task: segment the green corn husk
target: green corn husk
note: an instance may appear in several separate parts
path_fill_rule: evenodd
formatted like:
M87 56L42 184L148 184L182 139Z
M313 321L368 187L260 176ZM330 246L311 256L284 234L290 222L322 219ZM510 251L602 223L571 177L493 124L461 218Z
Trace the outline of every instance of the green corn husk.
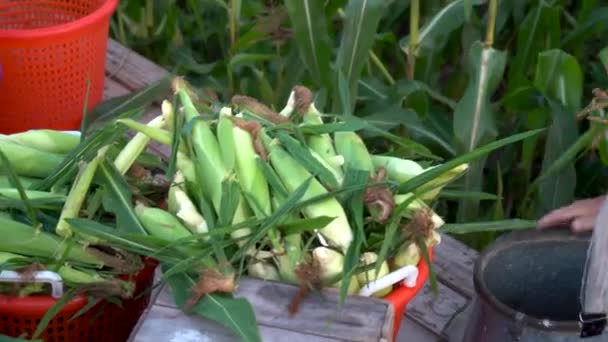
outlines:
M0 142L4 141L8 141L40 151L62 155L63 154L67 154L76 148L80 142L80 137L77 135L60 131L45 129L36 129L8 135L0 135Z
M191 232L183 226L179 220L170 213L159 208L147 207L142 203L138 202L135 207L135 213L148 233L149 234L169 241L173 241L191 236L192 236Z
M17 175L21 176L37 178L45 178L50 174L60 165L64 158L62 155L51 153L6 141L0 141L0 149L6 156L11 166ZM0 167L2 167L2 162L0 162Z
M25 189L29 188L31 185L39 181L39 179L32 178L28 177L18 177L21 184ZM10 181L8 177L9 176L0 175L0 188L12 188L13 186Z
M426 204L425 202L418 198L417 198L409 204L404 213L404 215L411 217L415 212L416 210L420 210L422 209L426 210L431 213L432 219L434 225L434 229L438 229L445 224L445 221ZM396 195L394 196L395 202L397 206L409 199L409 198L414 195L410 194Z
M386 156L372 155L371 158L375 168L383 167L386 171L389 178L390 179L403 183L415 177L424 172L424 168L414 161L395 157Z
M19 222L0 216L0 234L3 238L0 241L0 251L36 257L54 258L59 257L67 246L63 240L55 235L40 231ZM82 245L76 245L69 249L67 256L67 261L97 266L102 266L109 262L112 262L112 257L103 255L97 252L93 253Z
M55 229L56 234L63 237L70 237L72 233L70 226L65 220L78 217L78 215L82 207L99 164L104 157L109 146L105 146L99 150L97 156L89 162L82 165L73 183L59 218L58 223Z
M375 175L375 170L370 153L361 138L354 132L334 132L334 141L337 153L344 158L344 169L352 169L368 171L371 177Z
M34 200L40 199L49 200L65 200L66 196L55 193L43 191L31 190L25 190L26 198ZM21 200L21 198L18 190L14 188L0 188L0 196L15 200Z
M294 191L309 179L311 179L310 186L301 200L306 200L329 192L324 188L319 181L313 178L311 174L280 146L276 140L272 141L265 134L263 141L273 168L276 172L287 190L290 192ZM346 252L353 239L353 234L346 214L343 208L337 199L331 197L308 205L301 210L306 217L311 218L323 216L334 217L333 221L319 231L329 242L333 246L340 248L341 251Z

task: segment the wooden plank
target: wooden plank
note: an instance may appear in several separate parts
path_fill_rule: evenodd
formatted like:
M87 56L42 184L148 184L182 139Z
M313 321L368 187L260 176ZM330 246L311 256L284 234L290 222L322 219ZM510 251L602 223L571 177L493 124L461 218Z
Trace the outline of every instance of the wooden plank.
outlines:
M397 337L396 342L433 342L442 341L441 337L435 334L409 317L404 317L401 323L399 333Z
M311 294L303 301L297 314L294 318L289 317L287 307L298 290L296 286L274 282L269 282L248 278L241 278L238 291L235 296L245 298L251 302L260 325L296 332L310 336L328 338L334 340L361 341L389 341L392 335L394 322L392 306L388 302L374 298L358 297L349 297L343 307L339 308L337 292L328 290L324 291L323 297ZM165 287L158 296L156 305L171 308L176 308L169 292L169 288Z
M434 269L438 278L444 285L468 298L472 298L475 294L473 282L473 278L474 266L478 253L474 250L468 247L459 241L442 233L442 240L440 244L435 247L434 256Z
M213 321L205 319L199 316L186 316L178 309L161 306L153 306L149 312L145 321L132 340L134 342L147 342L151 341L176 342L197 342L210 341L227 342L235 342L239 340L231 331L219 324ZM277 341L304 342L310 341L312 336L298 332L260 325L260 333L265 342ZM320 337L314 337L314 341L323 342L336 342L343 340Z
M437 335L441 335L455 313L459 312L469 302L468 298L464 297L439 281L437 297L436 298L428 283L412 301L408 305L406 309L406 317L410 318L431 331Z
M121 84L109 78L106 78L105 80L103 98L104 100L115 97L126 95L131 93L131 91Z
M114 40L110 39L108 43L106 59L106 77L117 81L127 88L133 91L143 88L158 81L167 75L167 71L161 67L150 61L134 51L123 46Z

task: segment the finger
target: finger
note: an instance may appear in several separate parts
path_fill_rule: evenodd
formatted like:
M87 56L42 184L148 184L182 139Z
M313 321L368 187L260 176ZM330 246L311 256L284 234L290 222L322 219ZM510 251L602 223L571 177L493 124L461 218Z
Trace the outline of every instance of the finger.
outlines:
M572 230L575 232L584 232L593 230L596 220L597 216L595 215L591 215L589 216L585 216L579 217L574 220L571 225Z
M577 201L568 206L557 209L549 213L540 219L537 224L538 228L541 229L562 224L565 224L573 220L574 218L584 216L593 216L597 214L604 198L598 198L582 200Z

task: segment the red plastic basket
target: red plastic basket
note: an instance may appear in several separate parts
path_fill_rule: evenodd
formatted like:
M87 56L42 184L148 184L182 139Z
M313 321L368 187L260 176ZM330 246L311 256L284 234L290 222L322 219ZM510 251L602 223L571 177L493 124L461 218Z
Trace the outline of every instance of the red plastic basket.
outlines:
M74 130L79 128L87 96L88 80L90 80L88 109L91 109L102 100L104 87L106 52L110 19L117 5L118 0L2 0L0 4L0 61L2 76L0 83L0 133L8 134L33 129L43 128L61 130Z
M71 301L51 320L46 329L40 337L46 342L122 342L127 340L132 330L150 302L150 289L153 284L155 270L158 265L157 261L150 259L146 259L146 265L139 273L134 276L136 287L133 298L122 300L121 307L113 303L102 301L82 315L72 320L70 319L87 304L87 298L79 297ZM20 298L16 297L0 296L0 334L17 337L27 333L27 338L31 338L41 319L58 300L49 296L24 297ZM122 279L129 279L123 275Z
M424 285L429 276L429 269L427 264L422 257L418 264L418 271L419 271L415 287L407 287L400 285L394 288L392 292L387 295L384 299L392 303L394 310L394 340L396 341L400 328L400 325L408 304L418 293ZM433 258L433 249L429 248L429 256L432 263Z

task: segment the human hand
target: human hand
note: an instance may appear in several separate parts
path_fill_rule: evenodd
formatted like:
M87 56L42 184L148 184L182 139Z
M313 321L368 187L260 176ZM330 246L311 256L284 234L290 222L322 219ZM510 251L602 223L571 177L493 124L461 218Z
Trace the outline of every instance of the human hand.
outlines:
M538 230L560 225L569 224L572 231L577 232L583 232L593 230L599 210L606 199L606 196L602 196L594 198L576 201L570 205L556 209L547 214L538 221L537 224Z

